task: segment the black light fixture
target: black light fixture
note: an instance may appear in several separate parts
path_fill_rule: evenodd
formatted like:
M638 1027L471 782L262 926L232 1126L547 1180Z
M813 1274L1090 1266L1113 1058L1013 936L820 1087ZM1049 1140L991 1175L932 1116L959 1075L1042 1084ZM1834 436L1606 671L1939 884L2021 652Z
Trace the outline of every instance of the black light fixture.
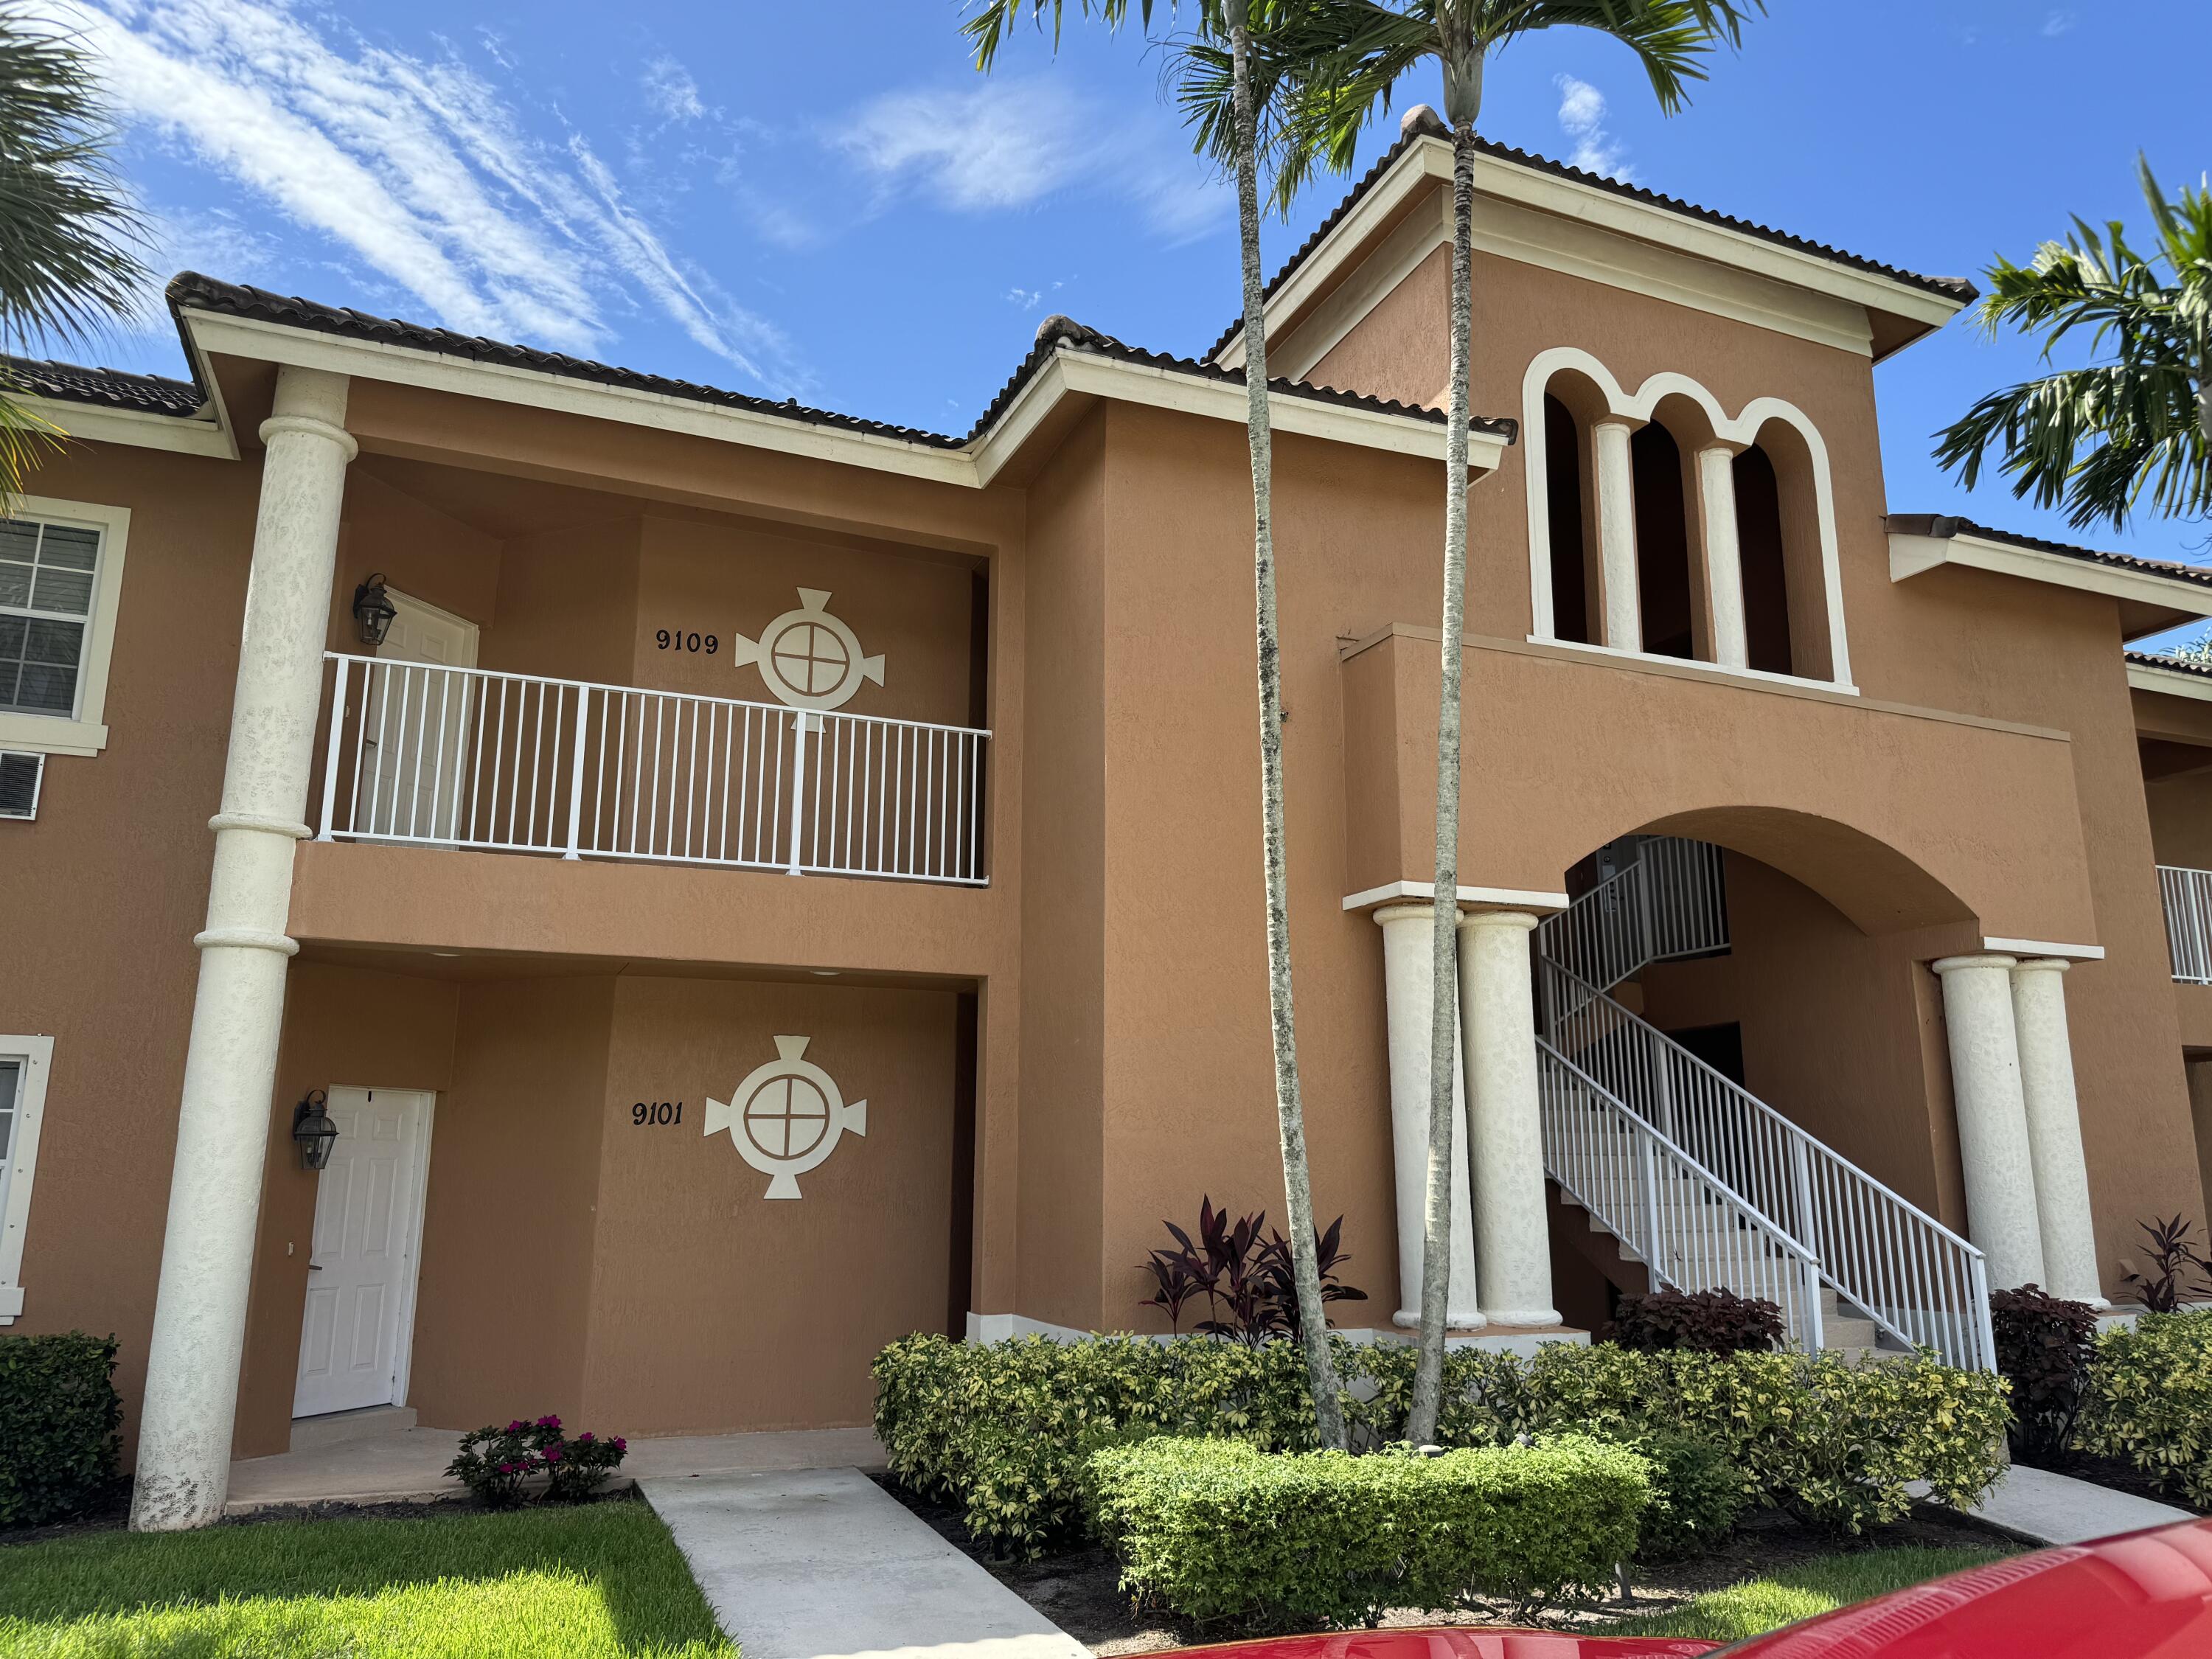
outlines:
M356 587L351 611L358 623L362 641L374 647L383 644L397 611L386 592L385 575L377 571Z
M326 1092L321 1089L313 1089L296 1105L291 1135L300 1150L302 1169L315 1172L326 1167L332 1146L339 1133L337 1126L326 1114Z

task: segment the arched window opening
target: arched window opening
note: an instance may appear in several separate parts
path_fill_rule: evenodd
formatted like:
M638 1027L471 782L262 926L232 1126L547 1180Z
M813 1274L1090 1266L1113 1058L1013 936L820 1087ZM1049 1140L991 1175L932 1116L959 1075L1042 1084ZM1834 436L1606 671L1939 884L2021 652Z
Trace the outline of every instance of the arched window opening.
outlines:
M1553 635L1560 640L1589 644L1597 637L1590 617L1588 544L1584 507L1586 491L1583 433L1571 410L1559 398L1548 392L1544 396L1546 493L1548 512Z
M1637 431L1631 443L1638 563L1638 586L1644 652L1688 659L1695 656L1690 534L1680 447L1665 427L1656 421Z
M1747 663L1754 670L1784 674L1796 672L1792 651L1790 583L1785 549L1779 485L1773 462L1756 444L1734 458L1733 469Z

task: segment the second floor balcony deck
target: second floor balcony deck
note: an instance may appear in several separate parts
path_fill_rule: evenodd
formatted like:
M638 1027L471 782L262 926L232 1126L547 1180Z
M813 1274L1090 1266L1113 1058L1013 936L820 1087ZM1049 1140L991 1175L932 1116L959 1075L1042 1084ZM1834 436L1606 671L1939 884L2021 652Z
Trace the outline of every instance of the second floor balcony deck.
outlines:
M598 860L630 860L984 886L985 730L477 669L333 653L316 837Z

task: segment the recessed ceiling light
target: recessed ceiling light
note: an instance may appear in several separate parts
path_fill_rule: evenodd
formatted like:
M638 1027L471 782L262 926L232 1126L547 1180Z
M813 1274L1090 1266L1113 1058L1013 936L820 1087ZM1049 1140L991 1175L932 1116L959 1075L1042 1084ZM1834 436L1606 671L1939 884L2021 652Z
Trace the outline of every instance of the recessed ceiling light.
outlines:
M441 957L459 957L462 953L456 951L431 951L428 954Z
M833 969L814 969L809 971L816 976L829 977L839 976L842 970Z

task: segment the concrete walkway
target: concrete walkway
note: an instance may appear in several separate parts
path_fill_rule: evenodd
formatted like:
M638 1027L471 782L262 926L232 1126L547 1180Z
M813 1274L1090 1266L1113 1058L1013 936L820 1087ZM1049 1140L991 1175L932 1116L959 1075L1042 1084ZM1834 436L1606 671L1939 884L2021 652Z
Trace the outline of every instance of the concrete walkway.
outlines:
M284 1506L329 1502L356 1504L427 1501L459 1495L465 1489L443 1472L456 1451L461 1431L417 1428L232 1463L226 1515L240 1515ZM608 1483L614 1489L652 1477L679 1478L751 1471L884 1466L884 1455L870 1428L630 1439L622 1476Z
M2026 1541L2040 1545L2071 1544L2196 1518L2191 1512L2063 1474L2014 1465L1967 1514ZM1915 1496L1925 1496L1924 1486L1914 1482Z
M746 1659L1089 1659L1087 1650L854 1468L641 1480L642 1494L667 1523L725 1632L741 1645Z

